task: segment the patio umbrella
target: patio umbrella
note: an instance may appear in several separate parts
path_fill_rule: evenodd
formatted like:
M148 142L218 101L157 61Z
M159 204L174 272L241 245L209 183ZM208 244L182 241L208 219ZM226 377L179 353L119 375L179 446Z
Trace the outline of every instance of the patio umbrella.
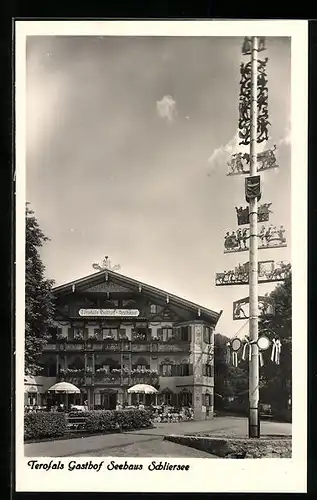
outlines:
M137 384L128 389L127 393L152 394L157 394L158 392L158 390L152 386L147 384Z
M71 394L80 393L80 389L78 388L74 385L70 383L64 382L60 382L55 384L48 389L48 392L61 393L67 394Z
M55 384L48 389L48 393L49 392L57 394L64 394L65 396L65 400L66 408L68 405L68 394L80 394L80 389L78 388L74 385L70 383L66 382L60 382Z
M138 394L138 403L139 403L140 397L139 395L142 394L153 394L157 395L158 391L157 389L150 385L146 384L136 384L127 390L128 393L133 393Z

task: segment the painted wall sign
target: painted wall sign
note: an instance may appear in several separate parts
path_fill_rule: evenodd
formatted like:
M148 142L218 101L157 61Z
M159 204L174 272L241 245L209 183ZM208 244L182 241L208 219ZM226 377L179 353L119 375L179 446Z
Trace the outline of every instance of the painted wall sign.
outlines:
M135 309L80 309L79 312L79 316L90 317L135 317L139 316L140 312L139 310Z

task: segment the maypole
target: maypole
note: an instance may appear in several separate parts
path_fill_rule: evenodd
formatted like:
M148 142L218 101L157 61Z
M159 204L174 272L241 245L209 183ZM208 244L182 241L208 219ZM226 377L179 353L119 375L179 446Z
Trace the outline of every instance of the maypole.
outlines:
M257 180L257 109L258 101L257 97L258 49L258 38L253 36L252 40L251 63L251 112L250 135L250 177L246 179L246 197L249 202L249 221L250 225L249 244L249 335L251 343L251 357L249 369L249 437L260 437L259 405L259 355L257 342L258 340L258 239L258 197L254 196L248 197L248 187L253 182L260 185L260 178Z
M280 340L274 337L274 332L263 330L259 333L259 310L265 316L274 314L274 305L269 297L258 296L258 284L263 283L283 281L289 273L291 267L289 263L282 261L276 264L273 260L258 261L258 250L286 247L285 231L284 226L262 225L259 232L258 223L269 222L271 203L258 204L261 198L261 172L278 167L275 156L276 146L258 153L258 144L269 140L268 90L266 69L268 58L260 60L258 53L266 50L264 37L245 37L241 54L251 57L249 62L240 64L239 129L240 144L249 147L249 153L241 152L235 153L228 164L231 168L227 175L248 175L245 179L245 197L248 204L246 208L235 206L238 226L250 226L244 229L239 227L237 231L227 232L225 238L225 253L249 251L249 261L238 265L235 269L216 274L216 286L233 285L249 285L249 296L233 303L233 319L249 319L249 334L244 343L236 336L229 344L232 354L232 362L236 367L239 361L238 352L243 345L241 360L245 360L248 352L249 366L249 438L260 438L259 384L260 380L260 365L263 361L262 353L272 345L272 360L279 364L281 345ZM248 305L248 313L243 309ZM268 333L271 339L263 334Z

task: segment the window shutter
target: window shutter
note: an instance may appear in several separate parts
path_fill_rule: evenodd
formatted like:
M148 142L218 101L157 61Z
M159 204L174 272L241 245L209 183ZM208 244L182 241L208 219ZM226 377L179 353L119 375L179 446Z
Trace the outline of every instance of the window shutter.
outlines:
M209 329L206 325L204 328L204 342L208 344L210 343L209 338Z
M160 340L162 340L162 335L163 335L162 331L163 332L162 328L158 328L157 331L157 335Z
M190 328L188 325L186 328L186 339L184 340L189 341L190 339Z
M193 364L191 364L193 363L189 364L189 375L193 375Z
M180 340L180 328L178 327L173 327L173 336L176 340Z
M159 367L159 372L160 376L163 376L163 367L162 363Z
M147 330L147 339L150 340L151 340L152 336L152 330L153 329L149 328Z

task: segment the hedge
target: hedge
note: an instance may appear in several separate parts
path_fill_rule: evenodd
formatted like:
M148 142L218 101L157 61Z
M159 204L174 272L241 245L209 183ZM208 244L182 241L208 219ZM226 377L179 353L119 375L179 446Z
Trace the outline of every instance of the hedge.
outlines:
M77 416L84 417L85 421L81 431L86 434L90 434L126 431L152 427L151 416L151 412L147 410L96 410L81 412L71 412L68 417L75 417ZM65 414L56 412L52 413L41 413L30 413L25 415L24 426L24 441L43 439L48 438L67 437L67 428Z
M95 410L89 411L84 414L86 418L85 432L92 433L118 431L135 430L143 428L148 428L152 426L151 419L151 413L146 410L138 410Z
M25 414L24 419L24 439L27 440L48 438L64 436L66 431L66 421L64 413L42 413L31 413Z

